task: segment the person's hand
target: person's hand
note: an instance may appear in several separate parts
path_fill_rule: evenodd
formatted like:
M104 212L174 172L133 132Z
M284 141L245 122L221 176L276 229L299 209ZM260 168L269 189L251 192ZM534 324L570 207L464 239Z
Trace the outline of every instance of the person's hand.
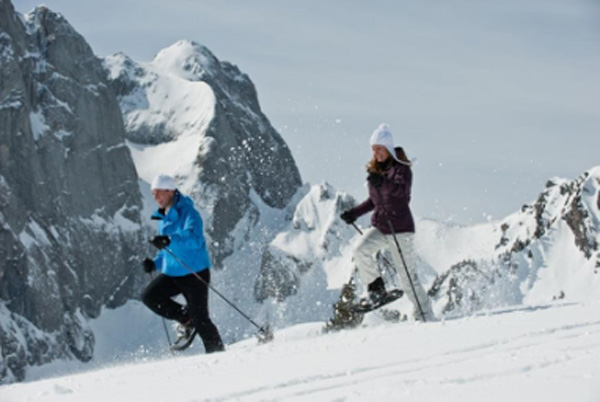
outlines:
M145 258L142 263L144 271L149 274L155 271L156 267L156 266L153 260L149 258Z
M368 174L367 180L373 187L378 188L382 185L383 181L383 175L373 172L372 172Z
M157 235L148 241L158 249L160 250L170 245L170 240L168 236L162 235Z
M354 223L356 219L351 213L350 210L346 210L348 211L344 211L340 216L340 217L345 223L349 224L349 225Z

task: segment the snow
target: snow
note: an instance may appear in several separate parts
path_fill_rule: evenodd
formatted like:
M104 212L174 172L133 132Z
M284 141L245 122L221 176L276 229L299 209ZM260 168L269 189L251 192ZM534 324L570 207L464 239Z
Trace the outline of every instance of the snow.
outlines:
M111 217L107 219L104 215L104 210L97 210L88 218L79 217L78 219L83 223L96 230L108 233L133 232L140 230L141 226L125 217L124 213L128 207L124 205Z
M122 54L116 54L105 58L105 65L113 79L123 73L140 84L133 91L119 100L127 129L132 131L156 128L170 136L170 141L154 145L145 145L127 141L140 178L149 184L158 173L163 173L180 178L194 177L193 172L196 160L201 149L208 149L211 141L205 134L214 115L215 95L208 84L195 80L175 64L164 57L166 52L178 62L190 55L186 52L195 50L185 46L182 50L178 45L163 50L152 62L138 64Z
M23 105L21 101L13 101L11 102L4 102L0 103L0 110L9 109L18 109L22 107Z
M129 212L126 210L130 207L123 205L115 214L112 219L115 225L121 230L125 232L138 232L141 228L141 224L134 222L129 219L125 217L124 213Z
M168 174L172 176L188 176L193 163L197 156L199 147L202 140L200 136L188 135L180 137L173 141L156 145L143 145L127 142L139 176L140 178L149 183L160 173Z
M236 251L224 260L220 270L215 270L215 274L212 278L214 285L228 296L234 295L234 300L250 317L259 322L266 322L274 328L285 328L295 324L317 320L326 320L331 312L330 306L337 300L338 291L327 290L327 275L320 266L327 258L320 259L312 255L293 254L302 247L295 248L294 241L304 239L303 233L299 230L289 243L277 242L277 246L271 243L278 234L294 231L291 217L294 213L294 207L312 194L308 185L298 190L289 207L281 210L269 207L257 194L251 191L250 195L253 205L232 231ZM255 298L257 282L266 251L270 253L277 261L276 267L285 271L289 276L294 277L298 285L294 293L281 302L272 297L259 304ZM254 329L232 312L230 307L217 300L211 309L217 326L224 329L224 337L237 341ZM291 259L298 258L301 263L311 264L310 269L302 273L298 266L298 262ZM325 200L325 206L319 204L316 208L328 208L331 204L331 200ZM280 247L292 254L287 256Z
M0 401L91 401L122 400L173 401L228 400L251 401L321 401L326 400L363 401L367 400L390 401L541 401L558 400L597 401L600 395L600 301L583 303L558 303L493 310L477 316L431 323L404 322L394 323L379 321L354 330L324 334L322 322L307 323L276 332L274 342L259 346L254 338L230 345L224 353L205 355L193 351L174 356L166 354L143 357L125 364L97 363L93 370L0 387ZM140 306L131 303L92 324L98 340L98 348L103 354L112 349L117 363L123 342L144 345L144 334L157 335L156 328L143 321L152 317ZM126 331L134 337L120 337L123 324L136 331Z
M161 55L169 49L174 49L176 45L164 50L150 63L139 63L132 67L134 62L121 54L116 54L105 59L105 64L111 76L115 77L122 73L128 74L129 78L136 77L139 81L139 85L129 94L119 99L127 129L133 131L143 128L163 127L162 131L169 134L173 139L181 137L189 137L183 147L179 146L171 146L171 150L175 149L188 150L186 155L193 152L197 154L200 140L204 135L214 115L215 96L209 85L204 82L195 80L188 73L172 63L166 63ZM169 53L178 61L186 56L185 52L194 50L186 48L175 54ZM195 139L196 143L189 143Z
M42 137L46 132L50 131L50 127L46 123L46 121L43 113L40 109L38 111L30 113L30 122L33 136L35 141L38 141L40 137Z
M51 243L47 236L45 232L40 226L37 222L32 220L24 227L23 231L19 234L19 238L22 244L28 249L32 247L37 244L50 245Z
M186 40L182 40L162 50L157 54L152 63L156 69L164 74L171 74L185 79L191 81L196 81L202 78L205 70L211 70L216 69L214 57L211 59L210 51L204 47L192 41Z
M600 278L596 275L590 276L588 261L582 253L573 253L572 249L575 242L572 232L566 227L566 223L560 222L559 226L564 226L553 233L551 244L544 244L544 252L546 256L547 264L539 269L535 282L524 301L527 304L550 300L562 292L569 297L575 296L578 300L593 299L597 298L597 290L600 285Z
M442 272L455 263L468 259L478 260L488 258L491 250L493 250L500 236L496 222L467 226L444 224L433 220L416 218L415 250L424 260L428 264L438 272Z

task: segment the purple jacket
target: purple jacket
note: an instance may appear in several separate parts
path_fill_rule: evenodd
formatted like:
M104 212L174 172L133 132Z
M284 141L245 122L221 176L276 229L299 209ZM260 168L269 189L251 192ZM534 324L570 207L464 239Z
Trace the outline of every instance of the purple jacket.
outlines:
M383 180L382 185L378 188L374 188L369 182L369 198L349 211L355 219L374 210L371 220L371 224L385 234L391 234L389 222L390 220L395 233L414 233L415 229L414 221L409 206L411 196L412 176L412 172L409 167L395 162L390 168L383 172Z

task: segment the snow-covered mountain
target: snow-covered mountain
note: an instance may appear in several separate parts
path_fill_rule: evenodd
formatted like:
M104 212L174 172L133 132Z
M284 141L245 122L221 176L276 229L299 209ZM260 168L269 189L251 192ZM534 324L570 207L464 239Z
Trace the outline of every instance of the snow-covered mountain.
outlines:
M192 196L207 218L207 233L211 239L211 254L217 265L234 251L235 233L252 230L252 223L242 220L249 213L256 218L257 208L252 198L252 193L267 206L281 209L287 205L301 185L300 175L288 147L260 109L255 88L250 79L232 64L220 61L205 47L190 41L180 41L158 53L152 62L139 64L121 53L106 58L105 64L122 109L131 150L141 179L149 183L158 172L168 173L176 177L183 191Z
M115 307L136 296L145 282L137 263L150 251L143 240L154 227L148 219L153 206L148 184L158 172L173 174L183 192L191 195L203 216L215 268L212 284L256 321L281 329L305 322L324 322L331 317L340 289L353 273L352 248L361 235L337 217L356 201L326 183L304 185L288 147L260 109L256 90L249 77L196 42L181 41L159 52L152 62L137 62L120 53L98 61L85 42L61 16L41 7L25 17L16 14L7 0L0 0L0 129L0 344L1 348L0 382L24 379L27 365L37 365L59 358L91 359L94 349L94 330L88 318L116 313L101 307ZM574 180L552 179L536 201L501 221L463 228L417 218L416 242L421 278L433 299L438 318L454 317L502 306L597 299L599 284L596 273L600 265L600 166ZM213 294L210 310L228 345L251 335L256 329ZM150 338L141 339L116 325L110 329L129 336L125 355L147 347ZM411 309L405 297L389 307L410 316ZM140 273L121 287L117 287L130 272ZM134 323L142 312L137 310L125 320ZM398 285L388 271L385 278L389 286ZM368 227L368 217L363 217L358 226Z
M533 203L524 205L520 211L498 222L467 228L444 228L433 222L421 222L419 239L422 256L440 273L430 291L430 295L438 299L440 312L467 313L476 310L500 305L542 303L557 299L576 301L597 299L600 292L600 167L595 167L573 180L555 178L548 181L546 187Z
M142 204L134 165L124 137L124 128L118 103L111 91L100 60L95 57L87 43L62 16L40 6L26 16L16 13L10 1L0 0L0 352L0 382L25 378L26 366L46 363L58 358L92 359L94 337L87 320L98 315L103 305L119 305L131 297L134 287L133 275L111 299L116 286L130 271L134 256L142 252L140 211Z

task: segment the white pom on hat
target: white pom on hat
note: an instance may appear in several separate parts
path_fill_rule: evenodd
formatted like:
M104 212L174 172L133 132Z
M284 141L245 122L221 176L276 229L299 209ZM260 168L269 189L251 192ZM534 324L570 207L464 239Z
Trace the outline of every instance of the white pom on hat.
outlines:
M159 189L164 190L174 190L178 188L174 180L171 176L164 174L160 174L155 177L151 184L151 190Z
M394 142L393 137L388 124L382 122L373 133L371 137L370 142L371 146L378 145L385 146L389 153L397 162L404 163L398 159L394 146Z

